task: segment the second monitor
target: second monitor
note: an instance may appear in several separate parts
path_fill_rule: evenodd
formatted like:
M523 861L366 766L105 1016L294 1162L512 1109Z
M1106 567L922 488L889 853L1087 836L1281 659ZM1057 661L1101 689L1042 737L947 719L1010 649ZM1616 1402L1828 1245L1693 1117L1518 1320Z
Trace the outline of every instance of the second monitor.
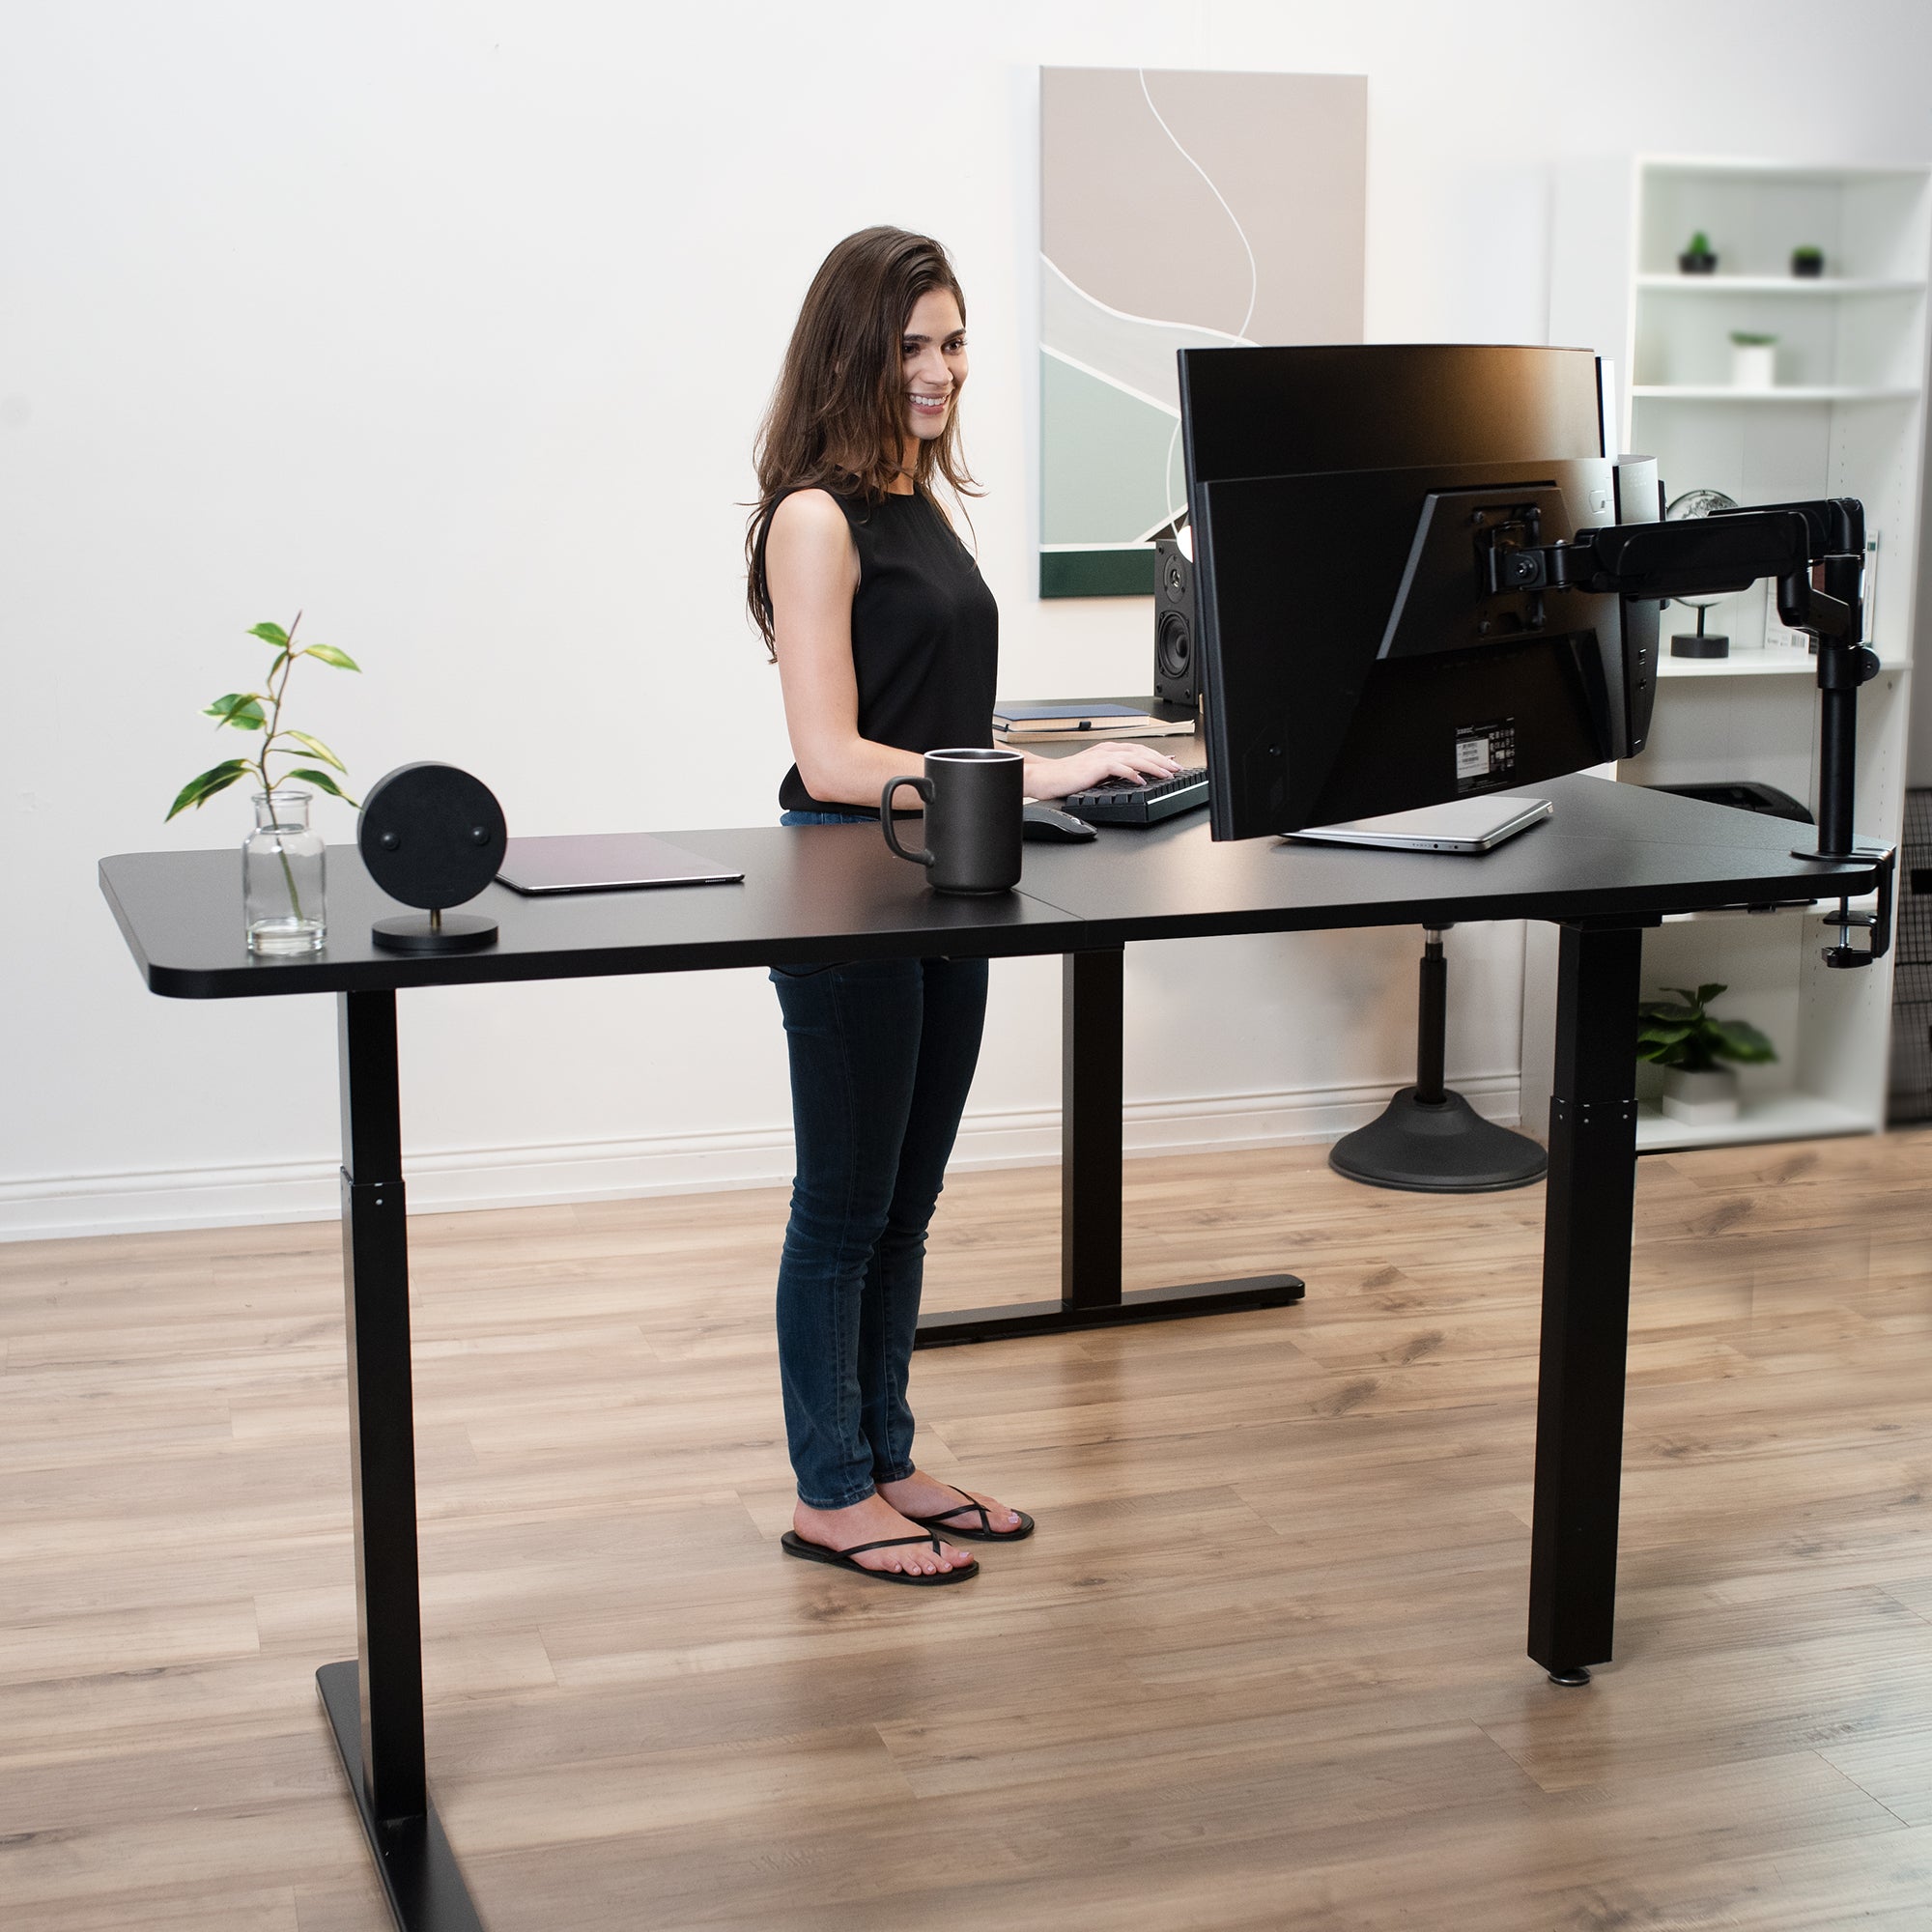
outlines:
M1195 540L1196 596L1215 838L1254 837L1508 789L1627 754L1641 743L1645 694L1633 678L1620 598L1570 589L1511 590L1507 554L1618 521L1615 470L1603 454L1596 357L1583 351L1435 346L1181 351L1180 394Z

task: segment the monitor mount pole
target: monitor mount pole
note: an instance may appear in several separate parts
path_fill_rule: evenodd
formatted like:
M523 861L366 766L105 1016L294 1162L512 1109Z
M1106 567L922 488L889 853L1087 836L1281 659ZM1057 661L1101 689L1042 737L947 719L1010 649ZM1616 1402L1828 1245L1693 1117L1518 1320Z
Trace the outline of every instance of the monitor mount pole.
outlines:
M1779 580L1776 595L1781 621L1817 639L1820 709L1818 841L1815 851L1798 851L1802 858L1839 859L1860 851L1854 831L1858 689L1879 673L1879 659L1862 640L1862 556L1833 553L1821 560L1815 573L1820 582ZM1846 969L1869 965L1888 950L1891 925L1892 867L1889 864L1881 873L1875 911L1854 911L1842 897L1832 923L1838 928L1837 944L1823 949L1827 965ZM1853 945L1853 932L1868 928L1868 946Z

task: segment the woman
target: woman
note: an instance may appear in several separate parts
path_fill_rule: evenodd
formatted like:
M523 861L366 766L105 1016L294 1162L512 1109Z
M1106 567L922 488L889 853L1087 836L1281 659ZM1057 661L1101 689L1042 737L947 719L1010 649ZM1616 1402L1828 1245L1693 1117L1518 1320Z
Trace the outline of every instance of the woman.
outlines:
M808 292L757 444L758 501L747 536L750 611L780 671L794 764L780 786L782 824L875 822L881 786L933 748L990 744L998 643L996 604L932 494L941 477L956 497L974 489L957 448L957 399L967 374L963 295L942 247L926 238L881 226L848 237L828 255ZM1032 1533L1033 1520L988 1496L955 1490L917 1469L906 1386L918 1314L925 1236L977 1061L986 998L986 961L923 958L773 970L789 1047L798 1166L778 1285L778 1328L787 1438L799 1492L786 1552L907 1584L952 1584L978 1574L975 1558L947 1538L1013 1541ZM1134 744L1103 744L1060 760L1027 758L1024 781L1030 796L1055 798L1115 776L1141 782L1175 771L1173 759Z

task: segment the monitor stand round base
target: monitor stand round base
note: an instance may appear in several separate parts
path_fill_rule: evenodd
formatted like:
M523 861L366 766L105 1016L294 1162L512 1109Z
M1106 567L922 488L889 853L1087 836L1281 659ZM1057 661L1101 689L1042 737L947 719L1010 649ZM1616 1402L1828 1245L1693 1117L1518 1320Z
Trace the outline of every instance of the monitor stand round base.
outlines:
M1448 1192L1496 1191L1529 1184L1545 1176L1546 1151L1532 1140L1483 1119L1461 1094L1446 1091L1437 1102L1418 1100L1414 1087L1400 1090L1378 1120L1340 1140L1330 1151L1329 1165L1340 1174L1365 1183L1405 1191Z
M1463 1096L1445 1088L1446 966L1441 935L1446 928L1425 928L1425 950L1419 975L1417 1081L1397 1093L1383 1113L1375 1121L1334 1144L1328 1164L1347 1179L1403 1191L1440 1192L1493 1191L1526 1185L1545 1176L1548 1155L1538 1143L1479 1117Z
M479 916L431 911L425 914L398 916L374 922L371 932L371 943L379 949L407 953L446 953L480 950L495 943L498 933L497 922Z

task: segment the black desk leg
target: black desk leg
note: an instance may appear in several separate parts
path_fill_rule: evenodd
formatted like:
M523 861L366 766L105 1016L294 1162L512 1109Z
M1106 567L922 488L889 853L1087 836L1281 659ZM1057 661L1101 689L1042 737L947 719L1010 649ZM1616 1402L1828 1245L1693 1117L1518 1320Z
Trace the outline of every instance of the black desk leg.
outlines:
M316 1673L320 1691L396 1924L406 1932L481 1932L481 1926L426 1791L407 1242L401 1163L395 1000L388 991L338 995L338 1034L343 1138L342 1200L357 1618L358 1661L326 1664Z
M1527 1653L1559 1684L1585 1684L1589 1666L1612 1656L1635 1156L1634 1016L1640 982L1641 928L1565 925L1561 931L1555 1051L1550 1114Z
M1114 949L1063 955L1062 1295L1058 1301L1016 1303L923 1315L915 1346L924 1348L1287 1305L1302 1299L1303 1283L1283 1274L1122 1293L1123 950Z

